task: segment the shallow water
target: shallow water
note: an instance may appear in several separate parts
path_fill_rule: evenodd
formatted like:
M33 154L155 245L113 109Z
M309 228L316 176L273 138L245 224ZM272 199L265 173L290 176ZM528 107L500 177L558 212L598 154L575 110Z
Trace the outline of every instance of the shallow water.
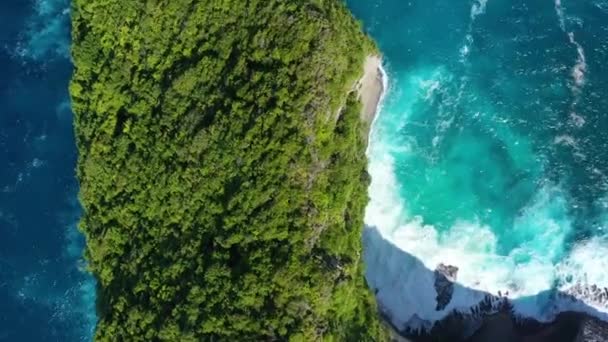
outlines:
M83 271L85 265L82 259L83 238L76 228L80 213L77 197L78 188L75 176L76 154L67 86L72 72L69 57L69 0L28 1L22 0L0 1L0 341L91 341L95 320L95 284L93 279Z
M373 175L365 223L398 248L421 261L431 271L440 263L459 266L457 282L470 289L506 294L513 299L528 297L553 289L573 294L575 285L608 287L608 193L608 41L608 0L478 0L468 1L436 0L348 0L348 5L380 45L391 86L371 135L369 172ZM416 269L394 264L398 261L372 239L364 238L369 284L378 289L378 298L401 323L407 323L414 314L426 321L441 319L452 309L467 310L479 300L478 294L462 292L445 310L435 311L433 282ZM521 314L548 320L568 305L548 303L545 296L515 307ZM575 295L590 306L606 313L608 306L582 293Z

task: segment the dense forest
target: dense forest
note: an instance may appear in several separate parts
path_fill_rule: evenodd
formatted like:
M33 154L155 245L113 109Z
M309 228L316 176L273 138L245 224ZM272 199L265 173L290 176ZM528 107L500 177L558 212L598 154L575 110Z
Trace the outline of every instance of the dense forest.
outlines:
M361 234L368 181L364 149L368 124L360 120L360 105L353 88L362 74L364 58L375 49L340 0L74 0L72 9L74 73L71 88L79 156L78 170L84 214L80 227L87 239L86 258L98 281L98 321L96 341L252 341L257 340L326 341L377 341L387 339L363 276Z

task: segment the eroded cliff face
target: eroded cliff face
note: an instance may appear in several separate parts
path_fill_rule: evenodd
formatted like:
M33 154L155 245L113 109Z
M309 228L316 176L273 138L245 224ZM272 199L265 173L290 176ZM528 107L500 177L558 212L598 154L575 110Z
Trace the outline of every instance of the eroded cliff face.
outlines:
M76 0L73 4L73 57L75 68L71 89L79 154L78 174L84 211L81 227L87 238L87 258L99 282L99 322L96 333L97 341L312 340L368 341L385 339L372 296L363 279L361 255L361 233L368 182L365 153L368 124L361 116L369 117L380 96L363 80L360 95L352 87L366 73L365 60L375 49L340 1L228 1L215 2L194 0L158 1Z

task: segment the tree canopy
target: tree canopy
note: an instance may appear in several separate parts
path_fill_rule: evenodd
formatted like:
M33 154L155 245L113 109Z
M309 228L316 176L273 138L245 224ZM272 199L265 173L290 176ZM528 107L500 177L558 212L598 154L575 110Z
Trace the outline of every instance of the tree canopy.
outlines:
M284 340L373 341L386 339L370 292L365 284L361 254L362 215L367 201L368 178L364 150L367 125L359 119L360 105L354 90L365 57L375 49L340 0L74 0L72 10L74 76L70 87L79 155L78 170L84 214L80 226L87 239L86 256L99 284L98 299L99 320L95 336L97 341L221 341Z

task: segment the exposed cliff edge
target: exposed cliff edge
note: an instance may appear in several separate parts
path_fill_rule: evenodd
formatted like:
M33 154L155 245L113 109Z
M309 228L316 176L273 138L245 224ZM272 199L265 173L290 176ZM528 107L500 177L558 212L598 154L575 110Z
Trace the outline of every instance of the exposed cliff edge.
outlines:
M74 76L70 87L79 155L78 170L84 214L80 226L87 239L87 259L99 283L97 341L195 341L210 340L377 341L386 339L371 292L367 288L363 275L361 235L369 178L366 172L366 138L371 118L382 92L377 83L378 68L364 61L377 51L341 1L225 1L220 3L196 0L154 1L74 0L72 11ZM360 82L361 93L352 90Z
M407 269L416 269L416 274L420 287L411 289L413 296L419 299L417 306L403 307L414 316L407 322L397 321L398 315L390 311L396 306L383 306L387 300L397 300L392 297L388 299L383 289L375 289L384 321L391 326L394 333L413 342L548 342L591 342L608 340L608 323L595 317L606 317L570 294L551 291L543 292L531 297L511 299L507 298L505 293L493 294L465 287L458 283L458 267L450 265L440 264L434 269L429 269L418 259L384 239L374 227L367 227L364 232L364 238L368 243L373 242L374 248L380 248L403 268L396 269L407 277ZM548 322L542 322L520 316L514 312L513 307L522 303L533 305L540 301L546 302L550 298L555 305L546 308L547 312L555 312L554 319ZM423 321L417 314L417 310L425 310L431 308L445 317L435 322ZM454 303L464 292L472 298L480 298L478 304L472 307L454 307ZM608 290L593 287L580 290L602 299L602 292ZM421 279L434 280L429 282ZM462 268L467 265L457 265Z

